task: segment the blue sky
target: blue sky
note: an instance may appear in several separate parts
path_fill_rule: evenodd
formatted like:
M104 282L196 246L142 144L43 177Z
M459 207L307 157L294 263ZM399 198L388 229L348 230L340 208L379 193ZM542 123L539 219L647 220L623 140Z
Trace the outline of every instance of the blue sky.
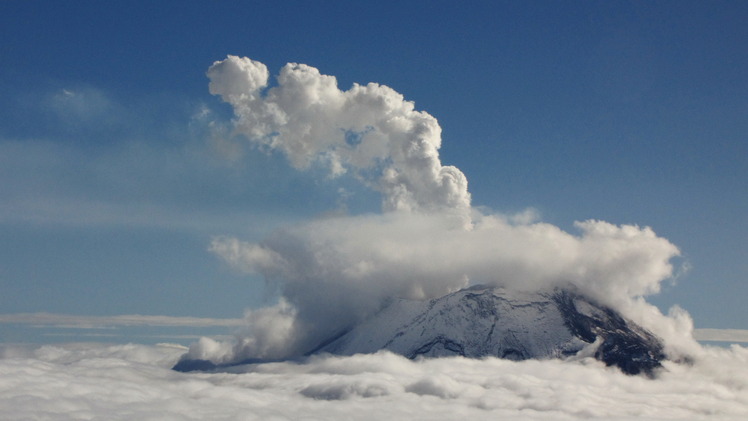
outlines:
M676 303L686 309L700 328L748 328L748 264L748 49L748 5L742 2L431 2L74 2L9 1L0 3L0 219L0 308L2 314L44 312L96 316L132 314L226 318L241 317L243 309L271 303L275 296L260 277L237 273L207 251L213 235L231 235L257 242L274 229L332 211L339 205L339 188L352 192L346 204L351 213L378 212L378 199L351 180L331 180L313 172L297 172L279 155L217 143L215 133L228 129L232 109L208 92L207 67L229 54L247 56L266 64L273 75L287 62L305 63L337 77L340 89L373 81L391 87L439 120L442 130L441 162L463 170L475 205L511 213L534 207L544 220L574 233L573 221L591 219L650 227L682 249L677 264L688 269L650 300L665 310Z

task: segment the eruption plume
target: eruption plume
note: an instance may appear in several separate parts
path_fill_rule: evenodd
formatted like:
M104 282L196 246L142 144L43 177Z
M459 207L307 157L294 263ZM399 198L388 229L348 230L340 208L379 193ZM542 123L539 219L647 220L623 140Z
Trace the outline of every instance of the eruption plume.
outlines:
M190 355L219 362L252 357L272 358L298 355L377 311L389 300L396 297L422 299L434 298L473 284L499 285L520 290L536 290L572 285L663 337L672 355L694 347L688 315L680 310L666 317L641 297L658 292L662 281L674 275L671 259L679 254L678 248L648 228L631 225L618 226L602 221L577 222L578 235L568 233L555 226L540 222L518 222L509 217L473 208L465 176L457 167L442 165L438 153L441 129L436 120L389 87L373 83L352 86L347 92L338 89L336 79L306 65L290 63L283 67L274 86L269 85L269 72L263 63L230 55L209 68L210 92L233 106L235 131L261 149L281 151L295 169L306 170L313 166L324 166L332 177L351 175L382 196L382 214L346 216L315 220L297 226L281 228L257 244L229 237L216 237L210 247L214 253L241 270L258 273L279 286L283 300L275 307L247 312L248 327L230 350L206 340L193 345Z
M210 92L233 106L236 117L236 129L259 146L282 151L296 169L306 169L315 164L325 165L333 176L339 176L349 171L382 194L384 211L425 211L448 210L466 217L471 205L465 175L457 167L441 165L438 152L441 144L441 129L436 119L427 113L414 110L414 102L406 101L402 95L385 86L374 83L365 86L354 84L348 91L340 91L335 76L323 75L315 68L302 64L290 63L283 67L277 79L278 85L268 89L268 71L264 63L229 55L225 60L215 63L208 71Z

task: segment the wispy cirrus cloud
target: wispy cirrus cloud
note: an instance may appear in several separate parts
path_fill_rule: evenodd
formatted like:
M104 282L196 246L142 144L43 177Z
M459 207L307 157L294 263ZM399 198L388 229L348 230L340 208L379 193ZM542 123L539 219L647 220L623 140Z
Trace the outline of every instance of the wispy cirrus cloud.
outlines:
M694 329L693 335L695 339L700 341L715 342L733 342L748 343L748 330L742 329L722 329L704 328Z
M168 316L158 315L127 315L105 316L83 316L63 314L45 313L21 313L0 315L0 323L29 325L33 327L49 327L83 329L96 329L120 327L148 326L153 327L238 327L243 325L243 319L230 319Z
M186 101L181 98L142 97L118 98L105 90L89 87L63 88L15 99L18 119L5 121L0 126L0 188L0 224L14 225L111 226L159 227L211 232L224 232L247 226L247 220L260 221L258 225L273 226L293 218L292 214L317 203L319 208L338 197L339 185L321 186L303 176L269 164L267 155L258 151L247 151L231 131L228 119L198 100ZM287 204L303 195L306 207ZM36 118L32 131L21 123Z
M246 319L225 319L202 317L155 316L136 314L127 314L115 316L80 316L68 314L42 313L18 313L14 314L0 314L0 323L26 325L32 327L47 327L81 329L103 329L119 327L141 327L145 326L156 327L226 327L231 328L246 326ZM748 343L748 329L723 329L701 328L693 330L694 339L706 342L721 342ZM188 338L195 338L195 335L175 335L175 337ZM94 335L103 337L104 333L98 333Z

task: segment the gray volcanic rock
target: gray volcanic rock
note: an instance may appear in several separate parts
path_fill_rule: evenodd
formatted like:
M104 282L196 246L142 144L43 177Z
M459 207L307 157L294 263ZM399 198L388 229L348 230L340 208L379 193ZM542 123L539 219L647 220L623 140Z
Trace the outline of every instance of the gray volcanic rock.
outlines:
M664 357L662 342L645 329L623 318L620 314L577 293L561 289L545 292L525 292L509 291L502 288L476 286L428 301L396 300L368 320L337 337L329 339L310 353L324 352L341 355L375 352L384 349L412 358L459 355L474 358L489 356L519 360L535 358L561 358L575 355L584 348L596 358L629 374L652 374Z

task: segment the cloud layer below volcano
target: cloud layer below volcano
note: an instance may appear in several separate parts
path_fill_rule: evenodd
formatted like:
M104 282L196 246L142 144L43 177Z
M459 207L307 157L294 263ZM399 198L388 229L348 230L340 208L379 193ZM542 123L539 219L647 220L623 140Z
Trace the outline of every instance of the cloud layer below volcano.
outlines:
M476 360L453 358L413 361L388 353L347 357L317 357L301 361L237 367L236 373L178 373L168 369L185 349L175 346L69 344L64 346L44 346L36 349L10 346L0 347L0 418L10 420L28 419L107 420L155 419L267 420L408 419L450 420L463 418L482 419L551 420L600 419L702 419L743 420L748 414L748 349L736 346L730 349L710 348L691 366L666 362L666 371L654 380L624 375L593 360L562 362L557 360L516 362L497 359Z

